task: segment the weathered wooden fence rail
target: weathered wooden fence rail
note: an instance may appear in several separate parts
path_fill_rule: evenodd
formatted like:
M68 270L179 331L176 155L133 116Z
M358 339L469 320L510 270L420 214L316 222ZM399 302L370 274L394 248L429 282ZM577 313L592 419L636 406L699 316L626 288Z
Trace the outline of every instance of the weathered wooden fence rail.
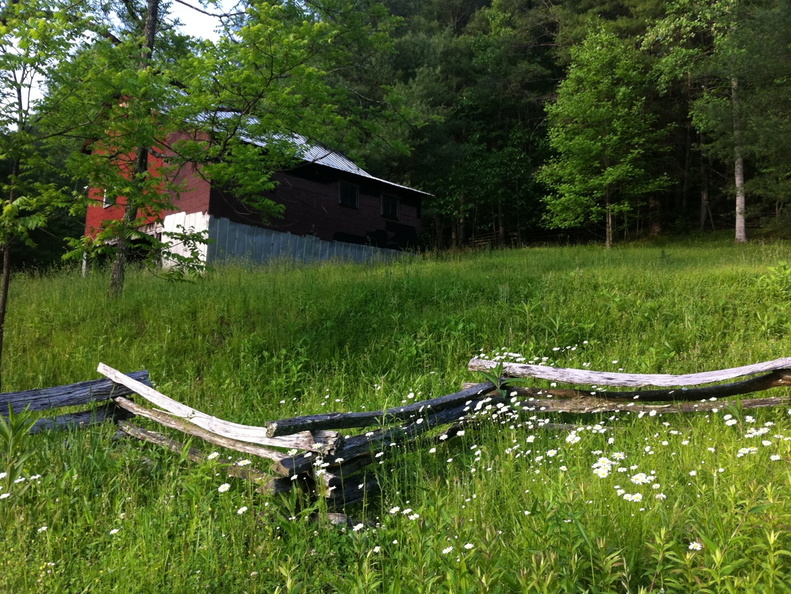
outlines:
M268 473L251 466L224 465L228 475L253 481L267 492L284 492L298 484L337 507L358 501L379 487L370 469L387 446L407 443L439 426L454 425L444 433L452 436L463 424L472 422L472 413L485 405L505 407L530 414L551 412L588 413L625 410L669 413L705 411L724 406L718 399L791 385L791 357L758 364L711 372L677 375L611 373L471 359L468 368L502 379L468 386L455 393L406 405L376 411L316 414L270 421L258 426L243 425L217 418L172 399L152 388L146 371L126 375L101 363L97 370L108 379L46 389L0 395L0 411L48 410L60 407L101 404L91 409L38 420L33 431L114 421L125 434L165 448L197 462L208 459L204 453L163 434L131 423L132 417L140 417L215 445L269 461ZM789 404L789 396L741 399L740 406L750 408ZM542 388L517 385L524 378L552 381L552 388ZM361 435L340 435L339 429L373 428ZM129 398L134 395L158 408L151 408ZM599 386L622 387L627 391L603 390ZM557 383L572 384L573 388L556 388Z
M343 505L358 501L377 488L375 478L364 473L374 461L377 448L414 439L438 425L451 423L461 418L470 401L495 389L492 383L482 383L455 393L419 403L385 410L354 413L334 413L293 418L270 422L260 427L237 424L214 417L178 402L104 364L100 364L97 371L161 409L148 408L124 397L115 398L115 404L129 413L152 420L164 426L201 439L209 443L268 460L272 471L281 477L268 477L257 471L254 480L270 491L287 491L295 483L309 488L335 505ZM128 432L129 422L119 424L121 429L138 438L174 450L182 446L157 433L143 432L134 427ZM363 435L341 436L335 429L379 426ZM195 452L195 458L199 460L202 454Z
M507 383L510 378L520 380L531 378L563 383L590 386L586 389L538 388L509 385L508 391L530 399L513 404L545 412L596 413L629 410L671 413L703 411L721 407L716 401L722 398L748 394L774 388L791 386L791 358L783 358L752 365L710 372L680 375L614 373L490 361L473 358L467 366L470 371L499 373ZM777 406L789 402L788 397L778 397L741 399L740 406L744 408L755 408ZM615 387L636 388L663 386L667 389L642 389L623 391L601 390L602 385ZM743 381L691 388L687 386L698 386L737 379L756 374L763 374Z
M0 394L0 414L6 415L10 407L16 413L26 409L31 412L46 411L60 408L82 406L100 402L106 402L116 397L133 395L131 390L108 379L101 379L56 387ZM39 419L30 431L34 433L45 429L72 428L108 421L127 416L111 403L110 404L83 411L74 412L58 416ZM150 385L149 375L147 371L139 371L127 375L142 385Z
M603 372L516 363L491 361L472 358L467 368L473 371L490 371L501 369L504 376L515 378L535 378L581 385L603 385L640 388L648 386L676 388L682 386L694 386L730 380L766 372L779 372L784 377L791 379L791 357L751 365L715 371L681 375L659 374L633 374L609 372Z

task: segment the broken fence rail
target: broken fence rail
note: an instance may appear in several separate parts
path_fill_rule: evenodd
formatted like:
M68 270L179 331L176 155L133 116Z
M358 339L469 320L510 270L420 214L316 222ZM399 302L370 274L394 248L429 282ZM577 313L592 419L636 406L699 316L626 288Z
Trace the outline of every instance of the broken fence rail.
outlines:
M731 369L683 375L633 374L601 372L489 361L474 358L469 362L468 370L503 374L499 389L491 382L470 385L457 392L411 404L374 411L308 415L266 422L261 426L242 425L214 417L168 397L152 388L147 371L124 374L101 363L97 369L106 379L52 388L0 395L0 411L45 410L68 406L103 404L92 409L38 420L31 432L51 428L74 427L113 420L125 434L181 454L196 462L209 459L202 451L157 432L134 425L128 420L139 416L215 445L270 461L270 475L251 466L222 465L228 475L252 481L266 492L285 492L299 484L326 498L333 507L356 502L379 487L369 468L377 459L375 453L386 445L407 443L439 426L454 425L444 431L451 436L468 420L468 414L484 405L505 406L507 392L508 406L523 412L597 413L624 410L669 413L706 411L723 406L718 399L791 385L791 357ZM531 378L588 387L542 389L518 385L513 379ZM741 407L753 408L788 404L789 396L741 399ZM339 429L377 427L363 434L341 436ZM130 399L134 395L158 407L152 409ZM599 386L630 388L624 391L601 390Z
M439 425L448 424L460 419L470 403L492 392L496 386L487 382L444 396L414 405L363 413L335 413L287 419L258 427L231 423L182 404L104 364L99 364L98 371L160 409L148 408L124 397L115 398L115 404L130 414L150 419L164 426L201 439L211 444L269 460L273 472L282 476L270 478L262 488L271 491L287 490L293 484L307 486L336 506L358 501L378 488L377 479L366 472L375 459L375 449L389 444L409 441ZM135 426L129 434L172 450L176 449L178 442L166 441L158 434L142 433ZM344 436L324 428L368 427L381 424L379 429L360 435ZM201 459L201 452L193 452L190 459ZM127 424L121 423L121 429L126 431ZM284 427L289 427L288 434L284 434ZM391 426L394 421L403 424Z
M745 366L701 373L677 375L663 374L633 374L610 372L603 372L517 363L492 361L475 358L471 359L468 365L468 370L489 372L500 370L505 377L516 378L533 378L580 385L602 385L639 388L650 386L672 388L695 386L730 380L766 372L780 372L791 380L791 357Z

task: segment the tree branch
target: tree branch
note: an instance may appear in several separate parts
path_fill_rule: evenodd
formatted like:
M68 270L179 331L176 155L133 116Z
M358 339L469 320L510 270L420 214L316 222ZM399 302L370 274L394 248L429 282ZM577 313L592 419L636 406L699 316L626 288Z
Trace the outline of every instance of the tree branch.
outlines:
M225 13L213 13L193 5L183 0L174 0L175 2L201 14L212 17L220 19L233 18L231 17L242 16L246 14L244 11L239 12Z

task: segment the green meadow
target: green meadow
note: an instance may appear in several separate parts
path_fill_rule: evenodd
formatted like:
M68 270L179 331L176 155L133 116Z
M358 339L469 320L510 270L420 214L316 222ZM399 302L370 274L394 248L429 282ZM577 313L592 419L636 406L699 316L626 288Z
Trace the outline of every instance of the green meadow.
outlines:
M441 428L409 447L385 447L375 470L383 492L348 510L351 526L332 525L323 504L255 492L251 484L222 475L218 461L242 457L222 449L218 459L201 464L132 439L116 439L112 425L26 436L11 432L0 444L0 591L7 592L696 592L791 592L791 406L743 411L737 401L724 401L716 413L680 414L543 415L506 408L483 410L458 437L443 440ZM95 379L99 361L126 372L147 369L160 392L208 413L248 425L308 413L373 409L454 392L465 382L483 380L465 369L471 356L501 354L558 366L638 373L693 373L791 356L791 246L787 242L740 245L720 239L616 247L580 246L417 256L385 265L223 266L190 283L169 283L144 271L131 272L122 299L107 300L107 274L97 269L84 278L72 271L18 274L12 283L3 366L3 390L14 391Z

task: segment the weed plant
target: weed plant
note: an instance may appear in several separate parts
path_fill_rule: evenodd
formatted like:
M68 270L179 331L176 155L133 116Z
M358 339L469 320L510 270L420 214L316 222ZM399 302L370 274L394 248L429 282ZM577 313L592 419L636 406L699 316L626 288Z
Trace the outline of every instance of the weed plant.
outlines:
M787 407L749 411L724 400L717 411L692 415L554 415L483 404L460 434L449 439L440 431L409 447L384 446L375 460L383 494L349 510L351 526L334 526L323 504L307 505L296 496L266 496L221 472L221 463L247 463L226 450L204 464L128 439L116 440L111 425L20 437L28 419L12 419L0 472L0 591L17 592L343 592L786 592L791 581L791 502L791 410ZM84 278L70 272L19 276L12 285L3 373L6 390L23 390L93 379L99 360L126 372L147 369L159 390L194 407L234 421L253 424L299 414L374 409L456 391L462 382L480 380L465 370L468 359L476 354L562 366L640 373L684 373L725 368L791 355L790 274L788 244L738 246L720 242L631 246L606 251L596 247L545 248L431 256L371 267L338 264L309 267L219 267L194 284L166 284L141 272L130 275L122 300L106 300L107 277L99 270Z

